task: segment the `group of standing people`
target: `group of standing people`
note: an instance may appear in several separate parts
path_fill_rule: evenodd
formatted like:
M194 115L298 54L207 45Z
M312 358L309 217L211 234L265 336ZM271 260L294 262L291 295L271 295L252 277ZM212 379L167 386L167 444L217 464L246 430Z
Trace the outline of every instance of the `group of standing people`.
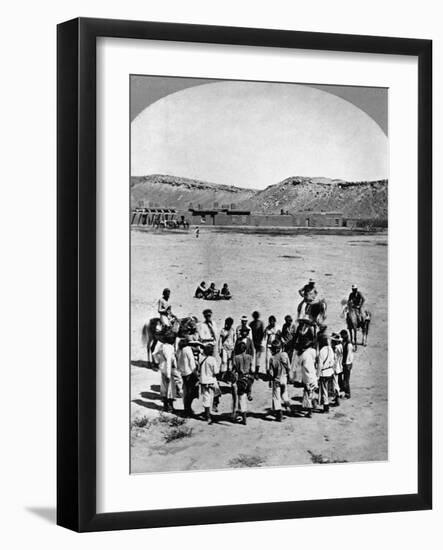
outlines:
M282 421L284 408L288 414L291 410L289 393L290 385L303 388L302 409L305 417L311 417L312 410L320 405L323 412L328 412L331 404L338 406L342 397L351 398L350 376L353 364L354 349L346 329L330 334L324 328L314 339L311 332L300 333L299 329L303 324L306 306L304 293L303 302L299 305L297 322L289 315L285 316L283 325L278 329L276 316L270 315L266 326L257 310L253 312L251 321L247 316L241 317L240 323L235 327L233 317L227 317L220 331L216 325L211 308L203 310L203 320L197 324L195 331L176 341L176 335L171 332L155 349L153 356L159 367L161 379L160 390L165 411L172 411L175 398L183 398L184 416L193 416L192 403L200 395L204 409L203 417L211 424L214 420L213 413L218 411L222 385L229 386L232 399L232 421L247 424L248 402L253 400L253 384L261 378L269 382L271 408L277 421ZM158 305L161 322L171 323L170 291L166 288ZM311 281L300 292L316 293L315 284ZM332 404L329 396L333 396Z

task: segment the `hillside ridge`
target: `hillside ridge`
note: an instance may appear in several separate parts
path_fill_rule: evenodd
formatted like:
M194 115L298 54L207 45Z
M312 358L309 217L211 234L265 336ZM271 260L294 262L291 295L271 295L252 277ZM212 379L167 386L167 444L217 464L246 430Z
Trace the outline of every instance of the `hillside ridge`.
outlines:
M216 208L229 207L246 209L256 212L271 214L280 212L323 211L341 211L345 217L387 219L388 211L388 181L384 179L371 181L349 181L319 177L291 176L262 190L251 189L162 174L151 174L153 175L131 177L131 200L133 206L143 205L168 207L180 209L197 208Z

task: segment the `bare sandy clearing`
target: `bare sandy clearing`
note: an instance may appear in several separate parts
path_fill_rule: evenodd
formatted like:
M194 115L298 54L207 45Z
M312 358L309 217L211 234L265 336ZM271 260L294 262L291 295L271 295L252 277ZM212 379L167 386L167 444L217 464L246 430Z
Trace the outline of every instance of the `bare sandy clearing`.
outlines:
M247 426L235 425L226 420L232 404L230 394L222 395L219 423L209 426L195 418L185 424L193 429L191 435L166 443L164 432L170 428L157 425L133 430L131 453L132 472L141 472L215 469L248 466L260 467L318 462L349 462L387 459L387 260L387 235L362 236L348 235L277 235L219 232L203 228L198 239L192 234L156 234L133 231L131 237L132 270L131 347L131 415L133 419L146 416L155 420L161 409L158 372L146 368L146 355L141 343L140 332L142 324L155 313L156 302L164 287L171 287L173 311L179 316L194 314L201 318L201 310L208 305L214 310L214 319L220 329L225 317L232 316L238 322L240 316L259 309L265 322L270 314L276 315L280 327L287 312L294 316L299 299L297 291L310 277L315 277L321 295L328 301L328 325L332 331L344 328L340 302L348 293L352 283L357 283L365 295L373 315L368 348L358 348L351 380L354 397L326 414L314 414L311 420L294 415L277 424L266 412L272 402L267 382L255 382ZM214 281L218 287L224 282L229 283L234 299L228 302L204 302L193 298L194 289L201 280ZM297 407L302 390L291 388L292 403ZM194 411L201 412L201 404L194 400Z

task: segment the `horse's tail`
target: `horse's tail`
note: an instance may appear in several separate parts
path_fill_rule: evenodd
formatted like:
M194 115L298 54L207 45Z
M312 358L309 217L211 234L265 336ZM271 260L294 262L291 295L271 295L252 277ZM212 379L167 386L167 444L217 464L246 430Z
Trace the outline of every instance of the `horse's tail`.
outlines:
M142 328L142 342L144 347L146 347L147 346L150 339L150 333L149 324L147 323L145 323Z
M327 310L327 303L325 299L321 299L320 302L322 304L323 308L323 314L324 318L326 318Z

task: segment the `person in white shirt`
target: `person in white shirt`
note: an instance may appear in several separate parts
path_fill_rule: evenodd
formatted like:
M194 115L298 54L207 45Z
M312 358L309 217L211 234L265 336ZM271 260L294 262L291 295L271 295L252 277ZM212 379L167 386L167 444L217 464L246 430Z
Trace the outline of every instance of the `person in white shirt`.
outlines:
M212 319L212 309L205 309L203 312L204 321L198 323L197 327L197 331L200 342L204 344L210 343L214 345L214 350L218 339L218 334L217 327L215 323Z
M240 320L240 326L239 324L236 328L236 338L238 339L240 336L240 332L247 328L249 333L249 328L247 327L248 317L245 315L243 315Z
M235 343L235 330L233 327L234 320L230 317L225 319L224 328L220 332L218 343L218 351L221 358L221 362L220 371L223 373L232 369L232 359Z
M305 337L301 343L302 352L300 358L300 364L303 388L302 408L306 411L305 417L311 418L311 414L314 404L313 405L314 397L314 393L318 386L317 376L315 367L316 361L316 351L313 346L314 345L311 339Z
M288 391L288 380L290 373L290 360L288 355L285 351L281 351L282 344L277 338L271 345L271 351L272 355L268 371L268 377L270 382L270 386L272 390L272 408L275 412L276 421L281 422L283 418L282 405L290 412L290 405Z
M353 366L354 350L352 343L350 341L349 334L347 330L344 329L339 333L343 340L343 389L345 396L347 399L351 398L351 394L350 379L352 367Z
M175 335L168 335L163 343L157 347L154 357L155 361L159 364L159 369L161 377L160 384L160 394L162 398L165 413L173 410L173 404L176 392L177 382L177 368L174 345L175 341Z
M320 404L323 405L323 412L325 413L329 412L329 387L332 382L334 374L334 370L335 358L333 350L330 344L328 334L322 334L319 339L320 349L317 364L317 374L319 381L319 390Z
M196 372L196 364L193 350L186 339L181 339L178 344L177 359L177 368L181 375L183 383L183 396L184 416L188 417L193 415L192 404L193 400L198 397L198 389L197 385L198 379Z
M201 390L201 394L205 418L210 425L214 422L211 413L211 408L213 404L214 396L215 392L218 387L216 376L218 373L218 368L216 360L214 356L214 344L209 343L204 346L203 355L199 368L199 378Z
M268 324L265 330L264 338L265 352L265 367L267 372L269 369L270 360L272 356L271 351L271 346L272 342L276 339L278 332L276 325L276 320L275 316L271 315L268 319Z
M170 327L174 317L172 313L172 309L169 300L171 292L169 288L165 288L163 291L162 296L158 301L158 311L160 318L161 324L165 327Z
M334 332L331 336L331 345L334 352L334 356L335 360L334 364L333 391L335 395L335 405L338 406L340 405L340 393L342 389L343 385L343 350L342 339L340 335Z

